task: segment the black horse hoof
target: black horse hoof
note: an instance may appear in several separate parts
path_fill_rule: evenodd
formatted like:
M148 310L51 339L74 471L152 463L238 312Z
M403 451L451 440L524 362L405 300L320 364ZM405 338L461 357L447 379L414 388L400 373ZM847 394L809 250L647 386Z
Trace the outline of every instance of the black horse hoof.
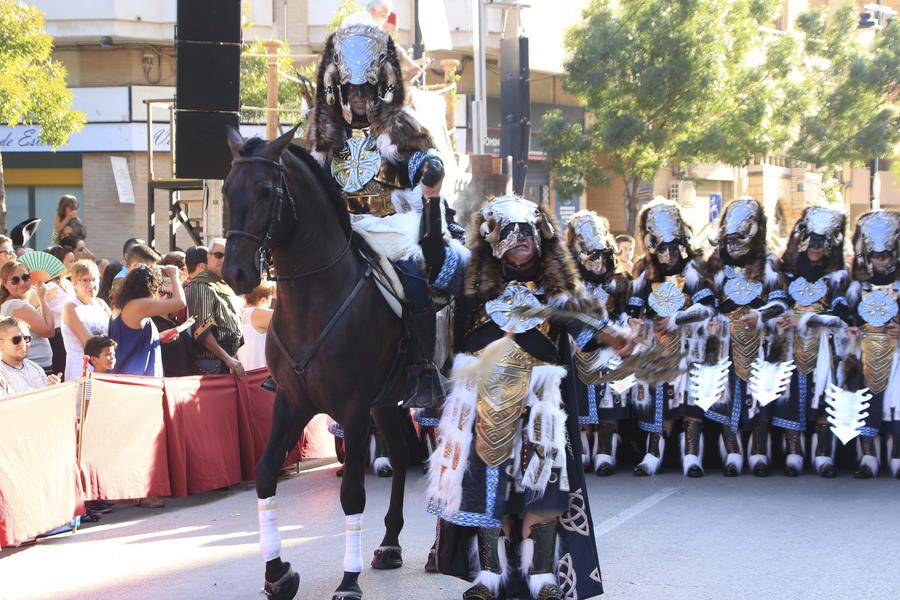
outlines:
M292 600L295 596L299 587L299 575L290 568L289 563L286 563L288 568L285 574L275 582L266 581L264 587L263 591L267 599L272 600Z
M332 596L332 600L362 600L363 597L361 592L349 591L338 591Z
M377 472L377 476L381 478L388 478L392 477L393 473L392 468L389 466L385 465L378 468Z
M402 567L403 563L400 547L387 546L383 546L375 549L371 565L372 569L384 570L397 569Z
M343 468L339 469L338 469L335 474L336 477L341 478L343 475Z

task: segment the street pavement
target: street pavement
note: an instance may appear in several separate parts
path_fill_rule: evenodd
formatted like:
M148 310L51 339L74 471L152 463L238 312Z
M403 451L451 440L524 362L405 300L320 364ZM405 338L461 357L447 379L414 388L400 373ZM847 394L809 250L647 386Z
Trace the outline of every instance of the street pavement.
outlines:
M679 473L666 472L653 478L635 478L625 471L605 479L589 476L590 496L607 599L895 599L900 597L900 482L886 477L868 481L855 481L847 471L834 480L824 480L809 474L790 480L777 473L764 480L747 475L731 480L712 470L702 479L684 479ZM244 483L223 492L211 492L169 502L165 509L146 509L124 504L78 532L41 540L34 546L0 551L0 600L51 599L57 600L260 599L263 564L258 552L256 502L253 487ZM343 523L335 465L324 465L280 481L278 492L283 555L302 576L298 600L328 600L342 573ZM445 576L427 574L422 567L433 538L434 519L422 509L425 481L420 468L413 468L405 497L406 525L401 538L406 566L396 571L365 570L359 579L367 599L459 599L468 584ZM367 476L368 502L363 525L364 560L369 560L383 533L382 519L388 502L389 481Z

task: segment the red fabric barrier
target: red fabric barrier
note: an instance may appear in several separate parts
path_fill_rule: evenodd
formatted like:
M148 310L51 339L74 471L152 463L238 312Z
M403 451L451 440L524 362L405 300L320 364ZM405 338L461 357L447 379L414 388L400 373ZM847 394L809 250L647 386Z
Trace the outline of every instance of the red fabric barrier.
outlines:
M171 494L167 428L163 410L163 380L145 377L109 376L95 376L86 383L89 393L86 416L83 423L81 467L85 477L88 499L136 499L151 496L167 496Z
M84 510L81 495L81 484L75 459L76 433L74 414L76 383L58 385L0 400L0 547L20 543L69 521L74 514L83 514Z

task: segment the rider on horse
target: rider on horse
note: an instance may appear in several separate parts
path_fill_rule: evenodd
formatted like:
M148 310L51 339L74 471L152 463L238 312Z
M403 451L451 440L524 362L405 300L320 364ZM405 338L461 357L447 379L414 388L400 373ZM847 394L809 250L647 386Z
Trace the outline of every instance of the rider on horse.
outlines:
M340 28L327 41L318 70L316 104L309 133L315 156L340 186L356 230L363 230L382 243L384 253L392 260L403 283L411 315L411 336L406 406L430 407L444 396L444 383L434 361L436 331L435 308L448 300L452 289L459 286L469 254L459 242L465 235L453 219L453 212L441 198L440 189L444 174L443 163L427 130L418 122L412 110L404 108L405 92L396 46L390 36L379 28L358 24Z

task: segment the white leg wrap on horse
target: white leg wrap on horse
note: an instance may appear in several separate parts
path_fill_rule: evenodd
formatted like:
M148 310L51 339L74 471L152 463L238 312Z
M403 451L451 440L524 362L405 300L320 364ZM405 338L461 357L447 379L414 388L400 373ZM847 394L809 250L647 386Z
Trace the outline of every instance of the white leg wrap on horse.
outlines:
M358 514L345 516L345 552L343 566L344 572L353 572L358 573L362 571L363 565L361 547L361 535L362 513Z
M264 560L269 561L279 557L281 549L281 538L278 530L277 517L277 505L275 496L258 500L259 529L260 535L260 550Z

